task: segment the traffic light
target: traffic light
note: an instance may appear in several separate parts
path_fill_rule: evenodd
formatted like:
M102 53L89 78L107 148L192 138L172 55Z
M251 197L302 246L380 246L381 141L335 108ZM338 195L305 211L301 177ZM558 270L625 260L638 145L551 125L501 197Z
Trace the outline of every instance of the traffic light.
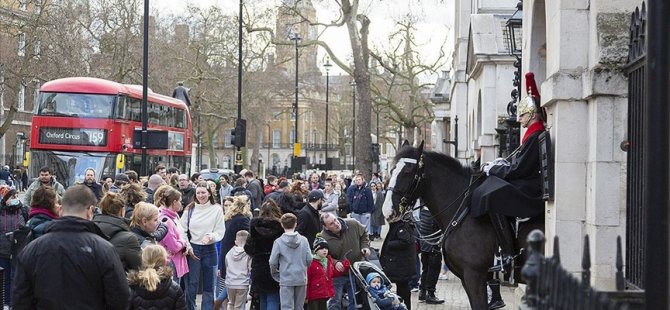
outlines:
M373 143L371 146L371 156L372 162L379 162L380 149L380 145L377 143Z
M244 119L237 119L235 128L231 130L231 144L232 144L237 147L245 147L246 145L246 120Z
M232 145L237 146L236 141L237 140L236 137L236 128L232 128L234 129L231 129L231 138L230 140Z

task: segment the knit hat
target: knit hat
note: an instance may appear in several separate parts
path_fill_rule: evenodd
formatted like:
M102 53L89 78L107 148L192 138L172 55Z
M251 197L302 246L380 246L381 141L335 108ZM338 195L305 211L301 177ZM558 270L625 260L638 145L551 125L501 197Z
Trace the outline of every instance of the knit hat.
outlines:
M318 237L314 240L313 245L313 251L316 252L321 249L325 248L328 249L328 244L326 240L322 238Z
M8 186L2 186L4 187L0 187L0 197L3 199L1 200L6 202L10 197L16 193L16 190L15 190Z

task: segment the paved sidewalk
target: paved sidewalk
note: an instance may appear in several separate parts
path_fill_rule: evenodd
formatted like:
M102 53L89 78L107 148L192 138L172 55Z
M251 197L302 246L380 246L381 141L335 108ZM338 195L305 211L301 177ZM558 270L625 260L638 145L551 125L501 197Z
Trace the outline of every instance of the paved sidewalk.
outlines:
M466 293L461 284L460 279L450 273L448 280L438 280L436 292L437 297L445 300L445 304L435 305L430 305L418 301L418 292L412 294L412 310L419 309L442 309L467 310L471 309L469 303ZM499 309L518 309L515 293L516 287L501 286L501 294L507 306ZM372 247L379 249L381 249L384 240L377 239L372 242ZM382 236L385 236L389 225L384 225L382 229Z

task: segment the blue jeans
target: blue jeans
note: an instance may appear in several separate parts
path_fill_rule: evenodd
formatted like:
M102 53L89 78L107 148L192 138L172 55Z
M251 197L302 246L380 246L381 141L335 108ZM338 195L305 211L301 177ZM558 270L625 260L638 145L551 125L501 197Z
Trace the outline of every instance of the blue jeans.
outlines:
M216 299L217 301L221 301L221 302L227 299L228 299L228 295L227 288L224 287L220 294L219 293Z
M335 292L335 296L327 301L327 310L338 310L342 309L342 302L344 291L346 290L349 299L348 310L355 310L355 298L354 294L350 280L348 276L341 276L333 278L333 284Z
M366 229L369 233L371 231L370 222L371 213L364 213L360 214L356 213L352 213L352 217L361 223Z
M373 235L376 234L382 235L381 234L382 230L382 226L380 225L371 225L371 231L368 233Z
M0 265L4 270L4 281L5 301L5 305L11 305L11 289L12 285L11 281L13 277L13 271L11 266L11 262L9 258L0 258Z
M202 245L192 244L194 255L200 259L196 259L190 256L188 257L189 273L185 275L187 290L186 294L187 300L187 306L189 310L196 310L195 303L199 285L202 281L203 292L200 310L212 310L213 308L215 286L216 270L218 258L215 245Z
M419 252L421 251L417 251L416 258L416 266L415 264L416 272L416 276L409 280L409 285L410 289L417 288L419 288L419 283L421 272L421 261L419 258Z
M260 301L260 309L263 310L280 310L279 292L275 292L273 293L259 293Z

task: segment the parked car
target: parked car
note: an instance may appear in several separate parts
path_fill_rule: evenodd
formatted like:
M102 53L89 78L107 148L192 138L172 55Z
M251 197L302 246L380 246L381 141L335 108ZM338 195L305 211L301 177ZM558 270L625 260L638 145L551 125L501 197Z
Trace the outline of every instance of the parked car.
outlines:
M200 171L200 173L204 180L212 180L218 184L220 176L224 174L229 176L230 177L234 176L234 171L229 169L222 169L212 168L210 169L204 169Z

